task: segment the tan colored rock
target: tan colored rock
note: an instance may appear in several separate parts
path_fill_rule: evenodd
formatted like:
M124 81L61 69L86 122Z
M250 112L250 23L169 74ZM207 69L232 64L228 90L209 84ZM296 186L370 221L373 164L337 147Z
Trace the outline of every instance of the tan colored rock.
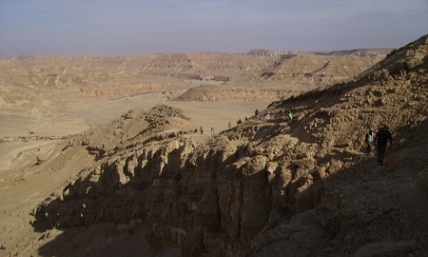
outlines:
M10 181L2 181L2 208L25 210L22 204L43 200L31 217L31 232L26 242L18 242L20 229L13 226L19 218L30 224L25 213L13 212L16 216L2 216L2 224L13 239L0 235L10 245L16 245L20 252L12 252L8 245L6 254L56 256L101 254L99 244L111 251L105 256L121 255L114 252L119 248L124 251L147 243L147 249L138 253L156 256L150 249L180 249L182 256L366 256L402 254L417 256L426 252L427 220L426 132L428 128L425 100L427 75L419 72L426 68L426 59L407 71L403 64L424 51L427 39L422 39L394 51L388 58L349 80L269 104L263 113L271 112L275 118L268 120L251 119L215 135L192 133L202 124L193 124L176 108L159 104L148 111L136 110L126 112L119 118L108 124L97 126L72 139L81 144L67 148L63 146L41 149L40 153L46 161L34 167L35 150L22 151L16 158L25 161L24 154L31 156L32 163ZM307 73L302 66L307 58L298 54L274 60L269 68L251 61L243 68L263 70L267 75L255 72L244 80L279 80L296 64L291 77L296 80L308 76L315 85L319 81L335 81L333 70L341 66L346 59L327 60L323 57L317 58L318 72ZM179 70L186 76L197 74L203 79L229 75L233 83L237 57L225 55L223 65L212 65L214 71L206 74L197 69L191 54L154 55L139 69L170 76ZM376 155L367 156L363 150L364 135L370 125L376 129L384 123L388 124L399 147L387 152L384 166L376 165ZM107 82L126 75L113 72L92 71ZM29 194L36 181L49 189L37 188L42 192L24 200L22 194ZM108 86L102 91L93 91L100 96L114 95L117 91ZM286 114L291 108L299 119L289 124ZM33 237L34 230L52 234L49 241L39 235ZM62 86L64 82L47 79L48 86ZM49 58L29 58L36 62L49 62ZM169 98L168 84L159 86ZM266 55L263 60L273 60L274 55ZM78 77L63 77L80 83ZM148 232L142 227L144 223L150 224ZM178 65L165 68L170 61ZM204 120L220 119L213 115ZM101 62L117 69L111 62ZM89 57L88 62L93 64L95 59ZM16 101L28 101L17 96ZM148 89L156 90L151 83ZM39 112L34 108L34 118Z

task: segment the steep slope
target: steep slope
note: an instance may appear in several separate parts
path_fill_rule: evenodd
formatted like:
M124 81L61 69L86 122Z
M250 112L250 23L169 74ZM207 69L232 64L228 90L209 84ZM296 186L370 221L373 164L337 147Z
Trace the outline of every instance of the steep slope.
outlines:
M428 38L426 36L391 53L386 59L348 83L338 84L273 103L261 114L269 112L274 118L267 120L260 120L253 117L248 121L212 137L203 137L195 134L163 133L150 137L143 133L137 137L127 137L103 154L96 150L97 163L93 167L82 170L76 179L44 201L35 212L34 229L46 234L55 229L74 232L76 227L93 228L98 225L112 222L131 229L127 233L137 233L140 223L148 223L152 232L147 238L154 247L178 247L182 256L428 256L428 142L426 136L428 125L427 107L428 87ZM377 166L375 156L364 155L364 134L369 127L377 128L386 123L393 133L394 141L392 150L387 153L385 166ZM68 256L87 254L80 245L63 246L63 240L55 239L41 246L39 254L43 256L57 255ZM94 140L95 132L90 137L84 136L80 141L90 149L99 148L100 141ZM290 125L286 117L290 109L295 113L296 121ZM160 124L173 123L174 117L166 115ZM97 244L101 242L89 239L85 244ZM131 121L138 116L129 115ZM120 239L114 236L106 240Z

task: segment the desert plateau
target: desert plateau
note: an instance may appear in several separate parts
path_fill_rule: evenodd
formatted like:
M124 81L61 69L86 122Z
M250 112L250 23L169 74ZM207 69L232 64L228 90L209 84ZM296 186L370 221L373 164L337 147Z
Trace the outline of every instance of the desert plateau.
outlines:
M131 56L83 55L31 55L0 59L0 256L50 256L251 257L285 256L420 257L428 254L428 35L395 49L362 49L326 52L278 52L258 49L243 53L172 53ZM392 147L387 149L383 166L378 164L376 151L366 154L365 134L371 127L376 131L387 124L392 134Z

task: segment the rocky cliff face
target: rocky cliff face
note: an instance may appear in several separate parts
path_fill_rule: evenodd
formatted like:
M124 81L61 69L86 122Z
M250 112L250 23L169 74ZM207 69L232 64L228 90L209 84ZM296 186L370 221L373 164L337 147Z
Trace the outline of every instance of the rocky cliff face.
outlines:
M189 132L195 130L178 111L164 107L158 107L149 114L126 115L114 123L126 136L119 142L103 146L96 130L76 140L94 151L97 161L92 168L84 169L77 178L41 204L36 212L35 228L42 231L54 228L63 229L78 226L91 226L97 223L110 222L121 224L131 224L136 221L150 224L152 233L148 238L154 247L180 247L183 256L427 256L428 248L428 142L426 136L428 125L428 38L424 37L391 53L386 59L353 81L311 91L302 95L272 103L262 114L269 112L273 117L267 121L253 117L248 121L212 137L205 137ZM377 128L387 123L394 136L393 149L388 151L385 166L376 165L376 156L365 156L364 133L371 127ZM147 129L130 132L125 126L117 126L136 120L145 121ZM289 124L287 115L291 109L297 119Z

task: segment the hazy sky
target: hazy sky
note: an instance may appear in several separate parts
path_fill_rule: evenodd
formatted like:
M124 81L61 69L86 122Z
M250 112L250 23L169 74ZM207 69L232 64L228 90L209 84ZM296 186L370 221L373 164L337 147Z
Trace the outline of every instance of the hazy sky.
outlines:
M294 50L299 51L339 50L361 48L394 48L402 46L428 33L428 0L173 0L30 0L0 0L0 57L11 57L20 55L47 54L59 55L88 54L129 55L168 52L219 52L242 53L254 49L262 49L278 51Z

